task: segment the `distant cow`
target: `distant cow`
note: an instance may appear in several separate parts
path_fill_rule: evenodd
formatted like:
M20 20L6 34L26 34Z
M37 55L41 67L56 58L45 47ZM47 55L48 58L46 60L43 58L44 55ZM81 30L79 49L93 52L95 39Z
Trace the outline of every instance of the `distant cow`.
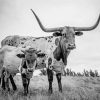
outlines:
M53 28L45 28L41 22L39 18L31 8L32 13L36 16L35 17L37 20L41 29L45 32L54 32L52 36L43 37L39 37L35 38L36 37L27 38L17 37L16 42L12 37L10 38L8 37L2 41L2 45L7 45L18 46L20 45L25 46L29 45L33 47L38 50L42 50L40 51L43 52L46 56L45 60L44 58L44 63L46 63L48 77L49 85L49 92L52 93L52 88L53 76L53 72L51 71L55 71L56 72L56 76L58 81L59 91L62 92L61 75L62 72L63 74L63 70L67 64L67 59L70 52L72 50L76 48L75 41L75 36L80 36L84 33L80 31L90 31L94 29L98 26L100 19L100 15L99 17L95 24L93 26L89 27L72 27L68 26Z
M2 79L3 83L2 85L4 85L6 82L6 85L5 85L8 90L9 90L9 77L12 84L14 90L18 89L17 88L14 82L13 77L14 76L18 73L20 72L22 77L22 81L24 89L24 93L27 94L28 92L28 88L30 80L31 76L32 78L33 72L35 69L37 61L37 56L40 51L36 51L35 49L31 48L25 50L21 50L21 48L19 48L8 46L4 46L0 51L0 62L2 62L2 66L0 66L1 71L0 75L1 74ZM5 82L4 80L5 78ZM3 88L5 88L4 86ZM5 75L2 75L3 74Z

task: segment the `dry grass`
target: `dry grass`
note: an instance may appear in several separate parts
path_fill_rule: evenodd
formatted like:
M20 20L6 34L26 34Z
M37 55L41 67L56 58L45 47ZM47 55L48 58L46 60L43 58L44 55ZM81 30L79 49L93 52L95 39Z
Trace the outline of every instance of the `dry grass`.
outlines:
M62 77L63 93L59 93L58 91L58 87L55 75L54 77L53 86L53 94L48 94L48 84L47 77L45 76L33 77L31 80L30 86L29 89L29 94L26 96L23 95L23 88L21 83L21 79L20 76L16 76L15 79L16 84L17 84L18 89L15 93L11 88L11 91L8 93L7 91L3 91L0 87L0 100L100 100L100 80L99 76L98 78L77 77Z

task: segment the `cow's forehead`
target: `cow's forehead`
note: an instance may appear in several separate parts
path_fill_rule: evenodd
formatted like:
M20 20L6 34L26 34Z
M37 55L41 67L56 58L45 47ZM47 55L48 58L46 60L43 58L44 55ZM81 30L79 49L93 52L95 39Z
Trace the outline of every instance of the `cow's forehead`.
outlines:
M30 56L31 57L36 57L37 53L36 55L36 52L26 52L25 55L26 57Z
M63 28L62 35L63 33L70 34L74 33L74 29L71 27L66 26Z
M37 57L36 53L26 53L25 55L25 59L28 60L33 60L37 58Z
M25 54L32 54L36 53L36 51L26 51Z

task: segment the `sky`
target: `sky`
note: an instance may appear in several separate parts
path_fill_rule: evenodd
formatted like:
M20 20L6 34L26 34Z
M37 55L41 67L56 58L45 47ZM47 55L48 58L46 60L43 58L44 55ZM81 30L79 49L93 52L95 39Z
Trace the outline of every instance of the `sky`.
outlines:
M35 37L44 36L48 36L53 34L51 33L46 33L41 30L34 16L30 10L31 9L33 9L38 16L45 27L55 27L72 26L81 27L88 26L86 27L93 25L96 21L100 13L100 0L0 0L0 42L7 36L11 35L30 36ZM75 71L83 71L84 68L88 70L90 69L97 70L100 72L100 23L97 28L95 30L87 32L84 32L83 36L76 37L76 49L72 50L68 58L68 63L67 67L70 68Z

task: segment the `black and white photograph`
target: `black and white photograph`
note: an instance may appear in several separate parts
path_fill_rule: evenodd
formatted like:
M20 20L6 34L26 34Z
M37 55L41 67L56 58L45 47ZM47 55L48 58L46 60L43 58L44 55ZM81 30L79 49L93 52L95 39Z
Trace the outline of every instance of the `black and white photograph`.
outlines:
M0 100L100 100L100 0L0 0Z

